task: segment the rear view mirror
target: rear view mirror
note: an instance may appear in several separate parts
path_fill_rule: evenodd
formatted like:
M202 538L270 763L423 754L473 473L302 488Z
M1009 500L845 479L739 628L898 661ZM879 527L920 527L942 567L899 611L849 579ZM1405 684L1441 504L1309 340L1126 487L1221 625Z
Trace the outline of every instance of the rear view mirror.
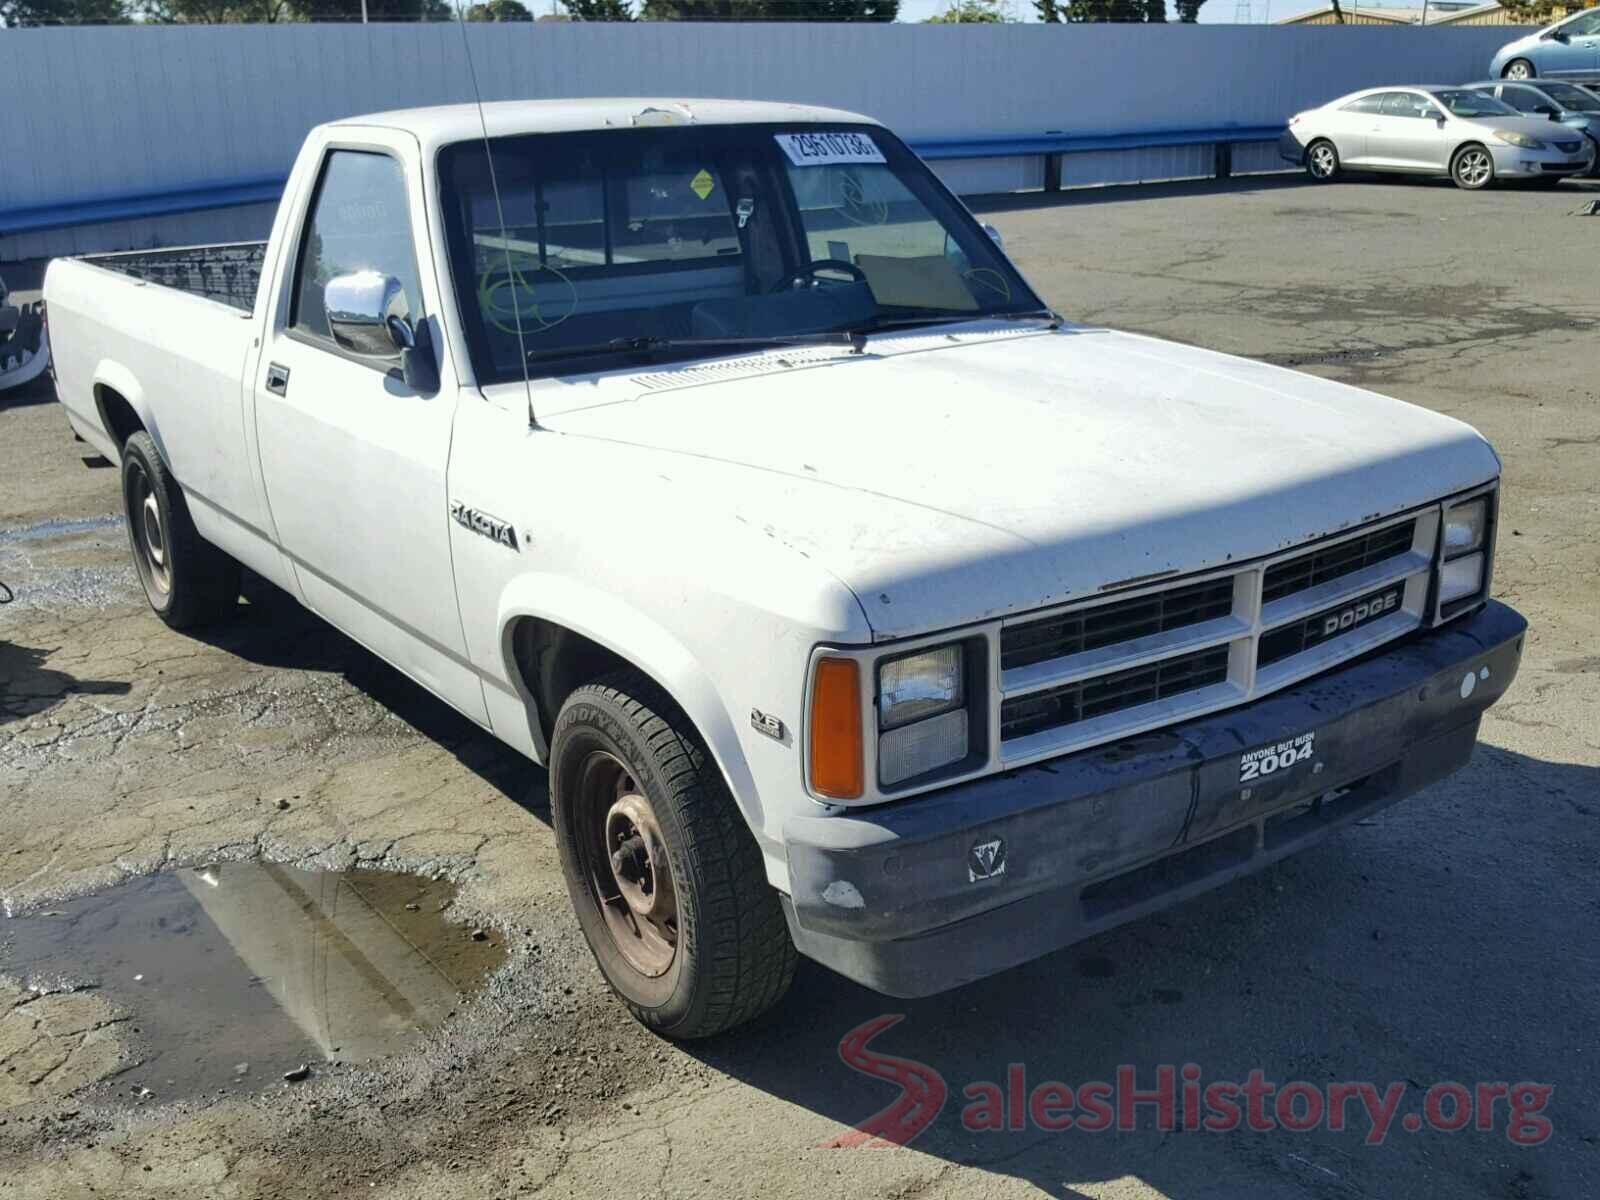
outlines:
M1004 242L1003 237L998 229L991 224L984 223L982 227L984 231L995 244L1002 249L1004 248Z
M398 364L408 385L419 392L437 391L438 375L426 322L414 326L407 315L409 307L403 287L397 278L371 270L335 277L324 288L324 305L331 335L338 347L358 357Z

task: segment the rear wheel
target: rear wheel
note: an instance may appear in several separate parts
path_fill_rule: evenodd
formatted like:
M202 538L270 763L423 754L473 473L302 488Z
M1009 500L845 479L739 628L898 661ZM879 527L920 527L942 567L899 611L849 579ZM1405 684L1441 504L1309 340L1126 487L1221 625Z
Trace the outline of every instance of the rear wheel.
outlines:
M1458 149L1452 159L1450 171L1452 179L1458 187L1467 190L1482 190L1490 185L1494 178L1494 165L1492 156L1486 148L1477 144L1468 144Z
M1511 80L1528 80L1536 77L1535 69L1530 61L1518 58L1509 63L1504 72L1504 78Z
M688 719L644 676L630 669L576 690L563 706L551 738L550 781L552 815L566 883L585 937L606 980L642 1023L668 1037L691 1038L714 1035L756 1017L785 995L797 960L776 892L767 881L762 855L720 773Z
M1312 179L1319 182L1329 182L1339 178L1341 166L1337 150L1333 143L1326 139L1319 139L1310 144L1306 153L1306 169Z
M237 563L198 535L181 490L171 476L149 435L141 430L132 434L122 448L122 485L131 549L137 573L151 606L167 625L179 630L219 619L233 612L241 585Z

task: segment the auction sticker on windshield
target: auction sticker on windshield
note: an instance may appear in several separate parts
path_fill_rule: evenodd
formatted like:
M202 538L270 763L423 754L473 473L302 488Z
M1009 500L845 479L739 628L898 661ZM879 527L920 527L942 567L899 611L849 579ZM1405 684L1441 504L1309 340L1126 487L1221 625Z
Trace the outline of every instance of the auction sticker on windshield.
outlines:
M775 139L795 166L817 166L844 163L885 163L885 158L871 137L861 132L838 131L776 134Z

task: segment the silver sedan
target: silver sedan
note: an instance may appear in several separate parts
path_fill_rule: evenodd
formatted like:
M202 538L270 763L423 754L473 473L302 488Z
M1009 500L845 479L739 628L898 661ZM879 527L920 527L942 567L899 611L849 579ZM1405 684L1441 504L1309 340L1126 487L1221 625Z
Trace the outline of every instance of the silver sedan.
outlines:
M1346 169L1447 176L1463 189L1478 190L1499 179L1517 178L1553 181L1587 172L1593 160L1593 145L1579 133L1547 121L1527 118L1495 98L1470 88L1413 86L1367 89L1293 116L1279 144L1282 156L1304 166L1313 179L1329 182Z

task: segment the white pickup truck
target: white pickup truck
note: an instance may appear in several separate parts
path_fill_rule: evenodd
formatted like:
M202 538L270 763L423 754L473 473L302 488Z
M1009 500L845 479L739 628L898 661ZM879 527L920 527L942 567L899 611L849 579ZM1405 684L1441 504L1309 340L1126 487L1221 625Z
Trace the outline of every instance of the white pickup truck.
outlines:
M715 101L602 100L461 106L360 117L312 130L291 175L268 243L54 261L44 282L58 393L74 429L119 464L134 560L154 610L176 628L224 616L237 600L239 563L271 581L548 771L555 832L576 912L603 974L641 1020L670 1036L708 1035L751 1018L784 994L800 952L890 995L927 995L1018 964L1267 864L1453 772L1472 754L1480 718L1516 675L1526 622L1489 596L1500 464L1468 425L1374 394L1250 361L1068 322L1053 314L969 212L891 132L864 117L821 108Z

